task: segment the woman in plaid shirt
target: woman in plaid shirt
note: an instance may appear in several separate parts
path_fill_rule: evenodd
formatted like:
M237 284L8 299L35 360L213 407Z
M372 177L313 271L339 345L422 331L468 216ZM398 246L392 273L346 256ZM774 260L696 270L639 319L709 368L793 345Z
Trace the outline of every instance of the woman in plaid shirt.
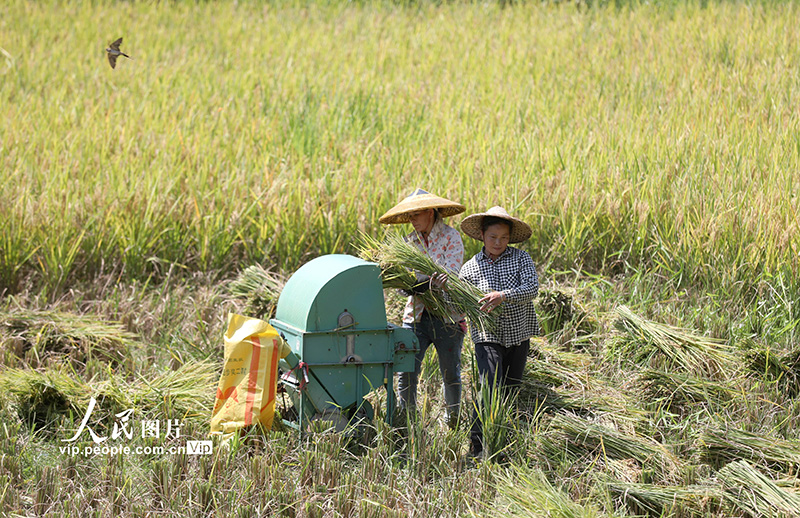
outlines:
M469 216L462 221L461 228L464 233L485 243L482 249L460 269L460 277L478 287L486 294L480 301L482 310L499 312L497 329L485 332L471 322L470 329L471 337L475 347L476 362L482 383L488 383L510 389L520 386L530 344L529 338L540 333L533 302L538 293L538 275L529 253L507 245L527 240L532 234L530 226L518 219L511 216L501 207L493 207L486 212ZM470 437L471 443L470 454L477 456L482 452L482 430L480 421L475 411Z

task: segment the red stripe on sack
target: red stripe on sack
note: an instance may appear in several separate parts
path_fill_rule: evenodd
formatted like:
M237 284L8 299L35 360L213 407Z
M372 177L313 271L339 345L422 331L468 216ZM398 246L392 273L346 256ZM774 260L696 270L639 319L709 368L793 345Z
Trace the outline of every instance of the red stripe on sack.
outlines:
M273 339L272 362L268 367L269 371L268 396L261 408L261 414L275 400L278 380L277 379L277 367L279 347L279 343L277 339Z
M271 362L269 366L269 377L270 381L268 387L268 404L275 400L277 385L277 376L276 378L278 360L279 342L276 337L273 341L273 345L271 358Z
M250 337L254 346L252 351L249 375L246 398L245 415L245 426L248 426L252 424L252 412L257 385L259 370L259 364L261 345L258 337L254 335Z

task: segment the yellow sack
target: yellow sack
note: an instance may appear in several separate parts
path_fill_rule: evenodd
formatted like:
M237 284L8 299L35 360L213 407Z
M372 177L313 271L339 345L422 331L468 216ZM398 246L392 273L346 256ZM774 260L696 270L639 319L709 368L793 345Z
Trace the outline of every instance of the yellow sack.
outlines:
M224 337L225 346L223 371L219 383L211 419L211 431L226 434L260 422L267 429L271 428L274 415L275 396L277 388L279 359L284 357L290 352L290 348L271 325L265 321L230 313L228 317L228 325Z

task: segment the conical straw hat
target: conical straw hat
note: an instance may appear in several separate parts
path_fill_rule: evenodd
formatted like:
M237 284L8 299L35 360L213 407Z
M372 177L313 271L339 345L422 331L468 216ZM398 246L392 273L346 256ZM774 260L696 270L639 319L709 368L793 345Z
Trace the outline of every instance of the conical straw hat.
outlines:
M465 208L463 205L435 195L418 188L411 194L396 205L379 218L379 222L383 224L397 224L410 222L410 213L429 209L437 209L442 217L449 217L464 212Z
M496 206L491 208L486 212L473 214L465 218L461 223L461 229L467 235L477 240L482 240L482 223L485 216L492 216L506 220L511 222L510 243L518 243L527 240L532 234L532 229L527 223L517 218L510 216L504 208Z

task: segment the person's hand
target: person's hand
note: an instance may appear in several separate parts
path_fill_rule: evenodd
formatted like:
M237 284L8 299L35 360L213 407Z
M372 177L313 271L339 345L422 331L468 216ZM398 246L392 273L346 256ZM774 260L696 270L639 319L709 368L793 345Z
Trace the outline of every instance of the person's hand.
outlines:
M434 273L430 278L431 288L443 289L446 287L447 279L447 273Z
M491 292L481 299L479 301L482 305L480 309L485 312L489 312L498 307L505 299L505 295L501 292L495 291Z

